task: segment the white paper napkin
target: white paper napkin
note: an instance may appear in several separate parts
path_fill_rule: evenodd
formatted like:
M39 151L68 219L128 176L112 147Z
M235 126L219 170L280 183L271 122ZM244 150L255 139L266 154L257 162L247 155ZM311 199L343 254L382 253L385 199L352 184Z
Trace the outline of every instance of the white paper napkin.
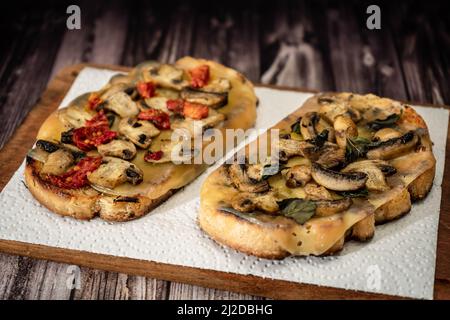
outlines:
M199 203L199 190L203 181L212 168L148 215L138 220L125 223L110 223L97 219L87 222L61 217L50 212L34 199L23 184L23 164L18 170L0 195L0 238L50 246L187 266L319 285L418 298L433 299L433 293L436 253L437 234L448 122L448 110L415 106L416 110L423 116L429 127L437 160L436 176L432 190L426 200L415 204L409 214L399 220L377 227L375 236L369 243L348 242L340 255L328 257L287 258L281 261L273 261L252 257L218 245L201 232L196 222ZM260 101L256 128L268 128L296 109L311 95L297 92L262 88L255 88ZM62 107L79 94L101 88L115 72L85 67L79 75L63 101Z

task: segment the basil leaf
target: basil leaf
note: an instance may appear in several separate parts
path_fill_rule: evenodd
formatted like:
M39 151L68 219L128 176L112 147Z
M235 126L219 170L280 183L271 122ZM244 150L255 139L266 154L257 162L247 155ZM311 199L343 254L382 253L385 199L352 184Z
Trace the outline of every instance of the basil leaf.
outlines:
M280 202L279 205L282 208L280 213L286 217L293 218L298 224L303 224L311 218L315 213L316 208L316 204L312 201L308 200L294 198L292 199L286 199Z
M394 114L396 113L392 114L385 119L381 120L382 119L377 119L373 121L368 123L369 128L373 129L374 130L379 130L383 128L390 127L391 127L400 119L401 115L402 114Z
M352 138L347 138L345 157L347 162L352 162L356 160L361 157L364 157L368 150L368 145L369 147L370 142L368 139L361 137L356 137L358 138L350 139Z
M301 118L299 118L295 123L291 125L291 131L297 133L297 134L301 134L300 131L300 126Z
M346 191L336 192L340 195L346 198L364 198L368 197L368 190L367 188L363 188L355 191Z

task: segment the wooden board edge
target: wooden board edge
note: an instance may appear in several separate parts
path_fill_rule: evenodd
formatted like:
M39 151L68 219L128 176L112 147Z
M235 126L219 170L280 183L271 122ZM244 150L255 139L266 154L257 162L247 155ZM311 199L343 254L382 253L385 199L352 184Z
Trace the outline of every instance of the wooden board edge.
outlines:
M71 264L110 271L154 278L175 282L179 282L206 287L243 293L275 299L300 300L306 300L325 299L329 300L344 299L406 299L402 297L360 291L346 290L337 288L265 278L252 275L243 275L234 273L161 263L150 261L109 255L42 245L10 240L0 240L0 251L7 253Z

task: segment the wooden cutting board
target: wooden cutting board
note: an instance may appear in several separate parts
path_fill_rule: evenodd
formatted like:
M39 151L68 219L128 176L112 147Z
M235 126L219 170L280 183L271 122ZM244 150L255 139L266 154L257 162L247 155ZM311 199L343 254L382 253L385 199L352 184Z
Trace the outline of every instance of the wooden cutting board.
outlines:
M87 252L7 240L0 240L0 251L42 259L50 260L94 268L173 281L279 299L398 299L398 297L312 285L245 275L181 266ZM52 80L34 108L33 108L15 134L0 152L1 171L0 176L0 190L2 190L22 162L28 150L33 144L39 128L48 115L58 107L80 71L85 67L95 67L128 72L129 68L117 66L90 64L77 64L64 69L56 76ZM450 299L450 161L450 127L447 137L446 162L442 187L442 196L438 240L434 295L435 299ZM278 89L305 92L314 92L306 89L279 87L272 87ZM429 105L429 107L444 107L450 109L448 106Z

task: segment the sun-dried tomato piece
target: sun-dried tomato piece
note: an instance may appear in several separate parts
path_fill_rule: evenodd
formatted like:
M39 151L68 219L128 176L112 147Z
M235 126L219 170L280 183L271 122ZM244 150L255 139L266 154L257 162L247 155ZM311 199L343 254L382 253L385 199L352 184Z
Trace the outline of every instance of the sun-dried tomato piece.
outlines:
M108 142L112 140L117 136L117 132L109 130L109 127L106 125L97 125L99 126L87 127L81 127L73 130L72 138L73 142L77 147L83 151L88 151L93 149L97 146Z
M166 103L167 109L171 111L176 114L183 115L183 113L184 101L181 99L168 99Z
M100 165L102 161L102 157L85 157L80 160L75 166L65 173L61 175L48 175L48 179L52 184L57 186L61 188L70 189L75 189L80 188L88 184L87 176L92 172L96 170Z
M138 92L143 99L151 98L151 97L155 96L155 86L153 82L138 82L136 86Z
M161 159L164 153L163 151L157 151L153 152L149 151L148 152L144 157L144 160L147 161L156 161Z
M208 106L202 104L196 103L191 103L186 101L184 102L183 113L185 117L188 117L197 120L199 120L208 117L209 111L209 110Z
M92 110L94 110L100 105L104 102L103 101L97 93L91 93L88 99L88 108Z
M86 121L85 124L86 127L92 127L96 126L103 125L109 126L109 122L103 110L101 110L91 119Z
M161 110L155 109L147 109L149 110L144 110L139 113L138 115L138 119L143 120L148 120L150 121L159 129L165 130L170 129L170 119L169 115L165 112Z
M210 78L210 73L209 66L207 65L202 65L200 66L189 70L189 73L191 78L190 83L191 87L196 88L200 88L206 85L208 82Z

